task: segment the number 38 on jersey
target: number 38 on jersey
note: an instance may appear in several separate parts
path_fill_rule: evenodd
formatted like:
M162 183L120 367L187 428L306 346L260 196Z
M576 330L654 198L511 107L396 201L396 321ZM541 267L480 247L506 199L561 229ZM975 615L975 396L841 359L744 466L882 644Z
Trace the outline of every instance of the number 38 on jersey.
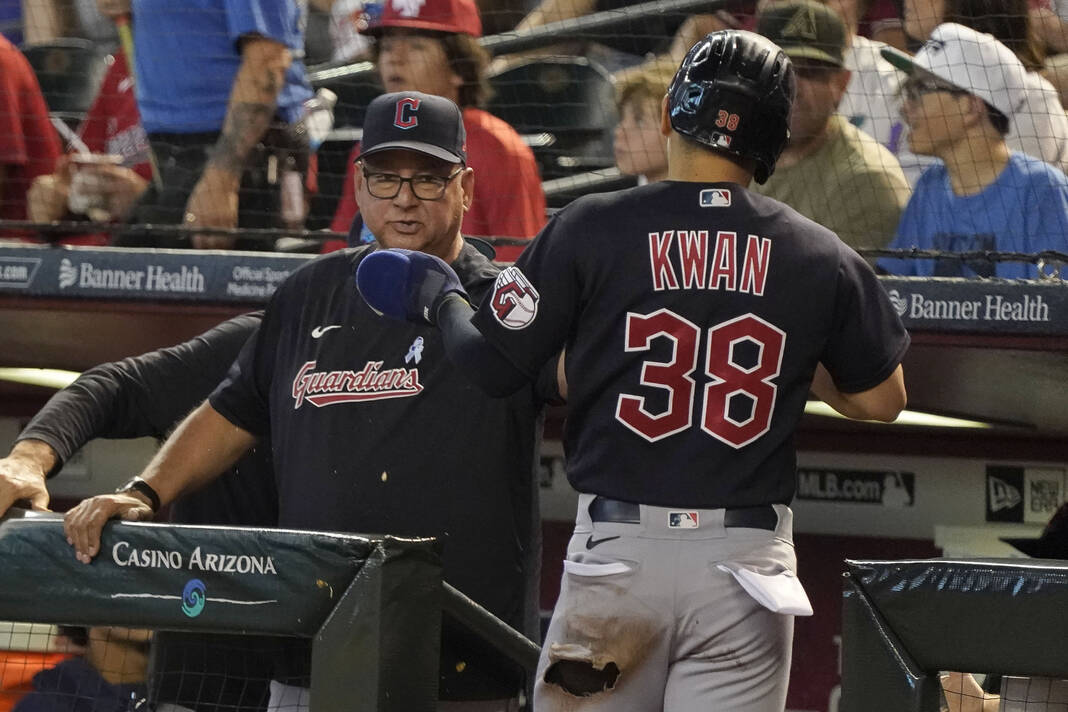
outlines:
M620 393L616 408L616 418L629 429L652 443L692 428L696 418L702 431L739 450L768 432L776 401L777 387L772 381L780 372L786 336L784 332L761 318L749 313L708 328L705 332L685 318L666 308L646 315L627 313L624 349L628 352L648 351L658 338L673 341L673 356L669 362L643 361L640 385L667 391L667 407L657 414L648 411L645 396ZM707 344L705 361L702 366L709 379L698 399L694 373L697 369L702 337Z

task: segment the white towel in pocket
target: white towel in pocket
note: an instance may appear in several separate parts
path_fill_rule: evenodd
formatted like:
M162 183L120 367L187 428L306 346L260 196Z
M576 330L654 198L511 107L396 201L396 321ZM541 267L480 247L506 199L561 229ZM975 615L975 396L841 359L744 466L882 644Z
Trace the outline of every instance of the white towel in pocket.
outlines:
M813 609L804 588L794 572L786 568L776 574L762 574L735 563L721 563L716 565L720 570L730 573L743 588L753 599L771 611L788 615L803 616L813 616Z

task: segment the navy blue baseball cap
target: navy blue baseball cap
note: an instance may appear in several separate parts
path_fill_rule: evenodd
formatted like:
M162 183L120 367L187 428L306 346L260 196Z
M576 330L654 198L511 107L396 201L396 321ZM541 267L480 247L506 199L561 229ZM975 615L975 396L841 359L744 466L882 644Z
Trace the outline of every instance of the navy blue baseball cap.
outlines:
M455 103L443 97L413 91L385 94L377 97L368 105L363 128L360 159L382 151L400 149L415 151L449 162L467 164L466 134L461 111Z

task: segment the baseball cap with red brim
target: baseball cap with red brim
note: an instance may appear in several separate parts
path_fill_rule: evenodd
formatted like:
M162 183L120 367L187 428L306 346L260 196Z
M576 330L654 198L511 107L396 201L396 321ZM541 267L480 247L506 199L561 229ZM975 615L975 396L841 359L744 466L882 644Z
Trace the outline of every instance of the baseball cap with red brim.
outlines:
M469 35L473 37L480 37L482 33L482 25L478 8L473 0L384 0L380 15L371 22L362 33L374 36L380 35L385 28L404 28L427 31Z

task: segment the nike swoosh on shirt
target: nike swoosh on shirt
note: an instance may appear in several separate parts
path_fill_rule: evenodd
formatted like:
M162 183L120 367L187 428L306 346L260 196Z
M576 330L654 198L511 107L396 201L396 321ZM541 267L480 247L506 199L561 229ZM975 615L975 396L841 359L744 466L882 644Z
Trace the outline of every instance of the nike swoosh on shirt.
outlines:
M327 332L333 329L341 328L341 325L331 325L327 326L320 326L316 327L312 330L311 335L313 339L318 339L322 336Z
M594 539L592 535L587 538L586 547L589 550L602 543L613 540L621 538L621 536L613 536L605 537L598 539Z

